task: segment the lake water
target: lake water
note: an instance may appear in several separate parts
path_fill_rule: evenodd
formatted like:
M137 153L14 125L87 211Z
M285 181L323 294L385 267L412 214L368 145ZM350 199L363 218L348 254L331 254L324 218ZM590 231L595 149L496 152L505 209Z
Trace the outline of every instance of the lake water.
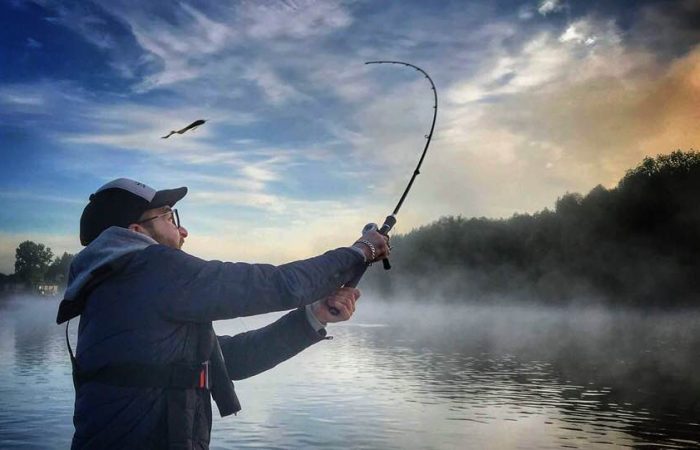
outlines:
M420 449L673 448L700 448L700 311L686 311L673 313L616 311L599 308L547 308L531 306L430 306L411 304L379 304L368 295L361 298L357 315L350 323L328 327L333 340L321 342L291 360L259 376L235 383L244 409L238 416L214 419L211 448L317 448ZM0 299L0 448L68 448L73 430L71 421L73 390L62 328L53 324L58 299ZM261 326L275 319L276 315L216 323L217 333L232 334ZM71 333L74 344L77 323L72 325Z

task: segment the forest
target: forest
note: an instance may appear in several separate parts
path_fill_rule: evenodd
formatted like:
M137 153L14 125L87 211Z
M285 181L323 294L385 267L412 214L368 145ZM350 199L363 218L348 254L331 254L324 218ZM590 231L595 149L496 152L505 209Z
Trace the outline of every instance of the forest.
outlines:
M15 273L8 275L0 273L0 294L4 291L35 290L39 285L50 284L63 288L67 282L68 271L74 255L65 252L60 256L54 256L52 249L43 244L30 241L21 242L15 252Z
M551 304L560 304L576 302L663 307L697 305L700 299L700 154L692 149L645 159L636 167L628 171L615 188L595 187L588 194L566 193L557 200L553 210L547 209L531 214L518 214L506 219L443 217L433 223L392 238L392 271L371 270L365 280L367 285L378 290L382 296L398 300L406 298L451 302L533 301Z

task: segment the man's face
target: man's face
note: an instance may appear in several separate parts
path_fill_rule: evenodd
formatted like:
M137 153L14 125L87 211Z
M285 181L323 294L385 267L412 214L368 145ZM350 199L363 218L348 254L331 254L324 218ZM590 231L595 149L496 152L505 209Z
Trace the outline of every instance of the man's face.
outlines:
M140 224L135 224L131 226L134 231L141 232L150 236L160 244L168 246L177 249L181 248L188 233L184 227L177 227L174 220L172 211L170 207L167 206L153 209L145 211L139 220Z

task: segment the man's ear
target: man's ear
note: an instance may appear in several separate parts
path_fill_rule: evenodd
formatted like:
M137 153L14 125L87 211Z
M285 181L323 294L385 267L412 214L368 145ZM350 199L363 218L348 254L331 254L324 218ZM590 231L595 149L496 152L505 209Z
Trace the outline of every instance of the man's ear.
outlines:
M142 226L139 224L130 224L128 227L129 230L143 234L144 234L150 237L151 236L147 229Z

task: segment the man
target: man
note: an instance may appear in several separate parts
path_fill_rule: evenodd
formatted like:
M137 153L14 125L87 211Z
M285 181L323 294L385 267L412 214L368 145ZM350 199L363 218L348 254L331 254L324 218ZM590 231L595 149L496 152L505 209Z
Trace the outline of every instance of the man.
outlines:
M75 357L70 349L76 391L73 448L151 448L206 449L209 445L212 418L211 401L213 397L222 416L241 410L231 382L263 372L325 338L325 323L347 320L353 314L359 290L342 287L366 264L386 257L389 253L387 238L372 230L350 247L335 249L313 258L278 266L201 260L180 250L188 233L180 224L174 204L185 196L187 188L157 191L139 182L122 178L106 184L92 194L80 220L80 242L86 246L72 261L67 290L58 312L58 324L81 315ZM292 309L288 314L264 328L232 336L215 336L211 321Z

